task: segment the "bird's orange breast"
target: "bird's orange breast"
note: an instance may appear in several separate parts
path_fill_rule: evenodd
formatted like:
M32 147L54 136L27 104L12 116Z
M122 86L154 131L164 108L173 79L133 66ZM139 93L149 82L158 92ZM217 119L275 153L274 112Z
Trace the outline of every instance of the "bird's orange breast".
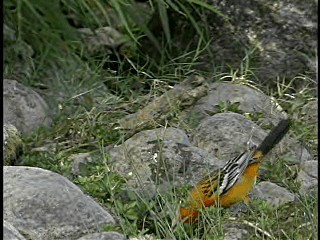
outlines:
M231 188L229 190L227 193L220 197L220 205L223 207L228 207L240 201L248 199L247 198L248 194L252 189L255 183L259 168L260 163L254 163L247 167L247 168L241 177L235 185Z
M241 177L234 186L229 189L224 195L220 196L218 194L214 194L210 197L208 197L201 191L199 187L194 189L191 194L189 206L180 209L180 218L185 220L185 222L192 222L196 221L199 212L198 210L203 207L209 207L213 205L218 206L224 207L228 207L240 201L247 199L248 194L252 189L255 183L259 168L260 163L254 163L249 165Z

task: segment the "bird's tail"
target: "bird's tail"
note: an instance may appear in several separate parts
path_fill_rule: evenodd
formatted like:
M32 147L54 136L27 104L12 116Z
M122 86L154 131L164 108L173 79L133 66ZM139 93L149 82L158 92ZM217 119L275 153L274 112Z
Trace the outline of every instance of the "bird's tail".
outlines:
M261 152L263 156L267 154L276 144L280 142L280 141L288 131L290 126L290 120L288 119L284 119L280 121L277 126L272 129L271 131L263 141L258 147L256 150Z

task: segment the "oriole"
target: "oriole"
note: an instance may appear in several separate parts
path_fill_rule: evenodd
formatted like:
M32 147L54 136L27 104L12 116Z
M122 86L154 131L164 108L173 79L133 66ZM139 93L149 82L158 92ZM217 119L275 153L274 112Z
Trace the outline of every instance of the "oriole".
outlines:
M254 146L242 153L238 156L228 161L224 167L213 172L198 182L198 183L193 189L189 197L188 206L180 208L180 220L189 223L197 221L199 210L204 207L209 207L213 205L223 207L228 207L240 201L244 201L247 202L249 200L248 195L254 186L260 165L263 158L283 137L288 132L290 124L289 118L280 121L278 125L273 129L271 131L258 147Z

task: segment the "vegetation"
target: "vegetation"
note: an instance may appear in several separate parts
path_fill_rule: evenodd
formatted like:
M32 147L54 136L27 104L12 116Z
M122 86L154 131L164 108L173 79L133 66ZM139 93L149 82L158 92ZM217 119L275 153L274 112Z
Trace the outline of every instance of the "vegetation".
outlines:
M201 0L148 0L148 10L133 0L62 0L53 2L42 0L6 0L4 4L4 20L6 32L4 39L4 77L9 78L18 78L19 82L32 87L45 96L51 108L54 119L53 127L46 129L42 128L30 136L23 136L24 149L20 164L48 169L66 176L105 207L112 210L119 220L119 226L114 229L131 237L148 234L157 239L173 238L178 239L223 239L226 226L240 226L248 231L248 239L316 239L317 231L317 196L301 196L294 180L297 169L290 168L284 159L273 166L264 166L273 171L268 175L269 179L297 194L298 200L275 210L263 202L255 200L241 212L235 213L227 209L210 208L205 210L199 222L194 225L184 225L176 221L178 207L184 200L190 185L156 197L148 201L135 192L125 190L125 179L113 171L105 147L109 145L121 143L126 132L114 127L118 119L136 111L186 77L195 72L206 77L210 81L228 81L257 88L274 98L294 121L292 131L297 139L306 144L314 154L317 148L316 125L306 125L302 117L301 107L314 100L314 81L306 76L299 76L294 79L278 79L275 86L257 83L254 74L254 62L250 62L252 49L248 49L248 55L237 69L231 69L226 66L217 66L209 73L197 67L201 64L200 57L202 52L211 57L209 26L206 19L208 12L215 15L218 21L230 24L227 17L212 5L207 4ZM81 38L77 28L89 28L93 30L104 26L112 26L124 35L120 45L113 48L108 46L104 51L92 52ZM72 154L90 152L95 161L87 165L83 175L72 174ZM219 112L230 111L240 113L255 121L264 117L259 113L253 115L240 111L237 103L221 102ZM297 90L294 84L302 79L306 82L302 90ZM172 21L174 21L177 31L173 34ZM174 127L176 118L168 125ZM104 226L109 230L114 227Z

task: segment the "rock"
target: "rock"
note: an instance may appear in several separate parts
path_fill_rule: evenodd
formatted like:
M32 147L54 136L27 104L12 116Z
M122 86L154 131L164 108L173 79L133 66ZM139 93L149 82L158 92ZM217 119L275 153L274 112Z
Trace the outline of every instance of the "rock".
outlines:
M234 109L246 114L249 113L258 116L259 120L263 120L263 122L275 124L281 119L286 117L286 113L280 112L277 108L277 104L271 100L271 98L260 91L251 87L244 85L237 84L233 84L228 82L219 82L210 84L209 88L209 92L207 96L201 98L191 109L188 113L188 118L193 116L199 119L203 119L204 117L211 116L217 113L222 112L228 111L228 107L230 108L232 104L235 106Z
M80 153L78 154L74 154L69 157L70 161L72 161L73 162L72 167L72 173L76 175L86 175L86 165L94 162L93 158L92 158L90 153Z
M318 118L318 99L316 99L314 100L309 102L305 105L302 108L301 113L303 116L303 120L306 121L306 125L310 125L310 124L315 126L315 128L317 128Z
M314 178L318 178L318 161L307 161L302 163L301 163L300 167L302 171L306 172L308 175Z
M175 185L186 184L194 184L210 171L217 168L219 161L214 157L207 155L206 151L192 146L186 134L180 129L169 127L143 131L136 134L122 144L109 150L110 162L115 170L128 179L128 184L142 195L146 197L153 197L157 191L167 191Z
M250 120L239 114L230 112L218 113L210 117L205 118L195 130L191 137L193 145L208 151L210 155L213 155L220 159L227 161L231 158L236 156L247 148L247 143L249 140L256 145L260 144L267 135L267 133L256 124ZM288 133L274 148L265 158L266 160L278 159L277 155L280 155L293 164L308 160L310 155L306 149L301 147L295 139L290 138Z
M287 149L282 149L287 153L283 155L284 159L287 160L288 164L299 164L305 161L309 161L311 159L311 155L307 149L295 139L285 138L286 143L287 145Z
M136 237L131 237L128 239L133 240L156 240L160 239L155 237L155 236L148 234L145 235Z
M42 125L45 126L49 126L51 121L48 115L48 107L46 103L39 94L29 88L26 87L14 80L4 79L4 119L4 123L9 123L17 127L18 130L24 134L28 134Z
M228 113L218 113L211 117L204 119L191 136L193 144L198 147L204 149L213 154L220 159L229 159L236 156L241 152L247 148L247 142L251 139L252 143L257 145L266 135L262 129L257 125L250 120L239 114L230 112Z
M299 191L299 193L303 195L308 194L313 194L317 192L318 188L318 161L312 160L314 161L307 161L302 163L300 167L302 168L299 172L296 180L301 184Z
M3 127L3 152L4 162L3 164L7 166L13 164L18 156L19 153L22 147L22 142L20 134L16 127L10 124L4 124Z
M55 73L67 78L78 79L82 79L85 81L80 85L75 82L68 82L68 84L59 81L55 82L47 82L48 89L41 92L49 104L50 109L52 114L57 115L62 112L68 113L73 111L74 107L80 107L90 112L90 115L99 112L103 109L107 111L112 108L111 103L118 102L121 98L110 93L110 89L102 81L91 81L95 76L94 71L84 70L86 71L79 71L79 64L77 61L70 59L66 59L63 63L63 65L53 66L47 73L49 79L54 78Z
M247 230L241 228L235 227L229 227L225 229L224 240L245 240L248 235L249 234Z
M43 145L44 146L36 147L31 149L30 152L43 152L52 153L56 152L58 148L58 144L53 142L48 141L50 142Z
M241 201L233 205L228 208L228 211L233 212L231 213L235 216L239 216L238 217L243 216L243 214L246 214L250 212L250 209L248 204L243 201ZM251 196L251 191L249 194L249 199ZM260 177L262 175L264 175L259 173Z
M309 149L312 154L312 159L318 160L318 99L316 99L309 102L302 107L301 112L297 110L297 118L307 126L311 134L308 134L308 138L307 140L309 144L308 145Z
M216 13L211 12L206 16L209 21L207 24L214 39L211 43L212 51L214 58L208 65L212 62L219 66L223 64L230 66L231 69L239 69L240 64L244 64L244 59L248 60L249 66L254 61L254 75L257 81L269 83L278 77L280 79L284 78L291 79L302 73L306 73L314 79L316 72L313 67L310 68L310 60L317 56L317 1L278 1L280 2L251 0L244 2L239 1L213 0L206 0L208 4L213 5L216 9L229 18L229 21L224 21L222 17L218 17ZM298 84L305 82L300 80L295 82ZM247 74L247 71L241 74Z
M92 31L92 30L88 28L84 28L78 29L78 30L83 38L88 49L89 53L94 54L103 51L105 52L107 50L116 49L125 43L126 43L126 38L119 32L113 28L109 27L102 27Z
M3 223L3 239L6 240L26 240L19 232L17 229L12 226L9 222L5 221Z
M99 231L99 226L107 224L115 224L115 221L110 214L92 199L84 194L79 188L64 177L56 173L46 170L38 168L18 166L4 166L4 184L3 197L4 211L3 215L4 219L9 222L23 235L28 239L73 239L78 238L90 232Z
M99 233L95 233L86 235L78 239L79 240L126 240L127 238L123 235L119 233L115 232L103 232Z
M274 207L278 208L287 203L292 202L295 200L295 195L286 189L275 184L271 182L264 181L257 184L251 193L253 199L261 199L265 201L273 207Z
M130 12L130 23L131 23L143 30L148 25L153 13L155 12L154 6L150 5L148 1L138 0L139 1L134 1L134 4L130 4L126 6L126 11ZM108 21L105 23L116 28L117 29L125 29L127 23L124 22L119 15L116 8L114 6L110 5L106 7L106 12L108 17ZM100 16L103 20L106 16ZM101 11L99 10L99 11L101 15Z
M139 131L157 127L159 125L172 118L172 112L178 109L182 110L193 105L199 99L204 96L207 95L208 87L204 78L196 75L191 75L183 81L175 86L171 89L159 97L155 99L147 105L144 108L133 114L128 115L118 121L119 128L128 130L132 130L132 134L139 132Z

